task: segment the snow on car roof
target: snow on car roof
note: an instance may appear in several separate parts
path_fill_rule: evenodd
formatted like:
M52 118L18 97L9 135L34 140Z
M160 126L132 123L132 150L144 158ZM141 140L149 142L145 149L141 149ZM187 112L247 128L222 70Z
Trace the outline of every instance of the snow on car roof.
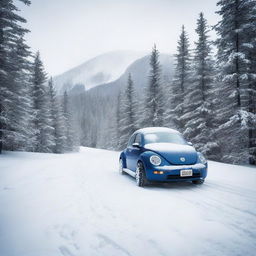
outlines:
M167 131L165 132L179 133L178 131L170 128L162 127L150 127L146 128L143 128L136 131L135 133L139 132L144 134L149 133L162 132Z

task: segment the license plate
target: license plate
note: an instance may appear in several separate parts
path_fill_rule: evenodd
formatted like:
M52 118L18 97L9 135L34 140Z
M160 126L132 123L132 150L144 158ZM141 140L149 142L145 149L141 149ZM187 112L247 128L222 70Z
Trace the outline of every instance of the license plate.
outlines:
M187 169L189 170L180 170L180 175L181 177L192 176L193 174L193 170L191 169Z

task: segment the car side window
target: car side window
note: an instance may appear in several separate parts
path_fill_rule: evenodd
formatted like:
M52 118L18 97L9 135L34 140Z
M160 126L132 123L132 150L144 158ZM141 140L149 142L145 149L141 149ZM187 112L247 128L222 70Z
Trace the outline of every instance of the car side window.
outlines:
M130 139L128 143L128 147L131 147L134 142L136 134L134 135L130 138Z
M138 133L136 136L134 143L139 143L137 144L141 145L141 134Z

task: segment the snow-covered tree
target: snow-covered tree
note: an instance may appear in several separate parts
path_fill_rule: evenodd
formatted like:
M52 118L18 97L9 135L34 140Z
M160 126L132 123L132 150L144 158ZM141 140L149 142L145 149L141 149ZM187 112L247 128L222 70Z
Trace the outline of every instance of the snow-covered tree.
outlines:
M12 50L9 54L9 61L12 65L12 69L8 73L9 78L8 79L9 89L11 93L9 100L6 104L6 109L8 110L6 115L8 118L9 122L6 126L7 130L5 136L4 148L8 150L33 150L33 146L35 141L34 131L33 120L32 97L31 93L30 72L31 63L28 61L28 57L30 57L30 53L29 48L25 43L23 37L20 37L15 43Z
M11 125L11 120L9 120L10 112L8 108L11 104L12 99L16 97L10 89L12 79L10 75L11 70L16 69L12 62L9 58L9 54L13 49L17 42L27 31L26 29L22 28L21 24L26 22L26 20L17 14L18 9L14 4L12 0L1 0L0 3L0 153L1 153L5 136L11 135L9 130L8 130ZM29 5L30 1L25 0L21 0L24 4Z
M119 132L120 130L119 139L119 148L123 148L124 146L127 142L132 133L136 130L136 124L135 120L136 116L136 107L137 105L135 99L135 91L133 83L131 74L129 74L128 77L127 86L122 99L121 103L121 107L118 108L118 110L117 117L120 118L118 122L120 126L118 128ZM119 97L119 101L121 100Z
M121 109L122 99L123 94L122 96L121 90L118 94L117 100L116 113L116 123L115 121L116 127L116 143L115 148L120 150L121 148L120 142L121 132L121 123L122 113Z
M252 53L255 48L255 10L255 1L245 0L220 0L217 4L221 9L217 12L222 18L215 28L217 32L218 36L217 44L218 48L218 62L221 85L219 89L219 101L218 118L222 121L217 131L219 140L222 146L223 154L222 160L235 163L248 163L249 158L254 158L255 154L254 134L253 130L255 126L255 113L252 106L251 110L249 105L253 106L255 103L249 104L249 102L255 102L255 96L253 88L255 84L256 72L253 66L255 62L255 54ZM251 135L251 143L249 138ZM252 154L248 154L251 150Z
M193 72L190 85L189 83L184 98L185 105L184 108L184 114L182 118L184 122L184 136L195 145L195 147L210 158L217 160L219 157L219 148L214 138L214 116L213 99L215 86L214 85L214 64L211 52L211 43L209 39L209 28L203 14L201 12L197 21L197 25L196 32L198 36L198 40L194 43L196 45L193 62Z
M156 45L154 45L154 46L151 53L150 61L150 65L149 84L146 90L144 117L143 127L144 126L163 126L164 121L163 116L164 111L163 94L163 90L161 82L161 68L159 60L159 52L156 47Z
M65 134L65 122L63 112L58 99L56 95L56 92L53 85L53 81L51 77L48 84L49 85L48 92L49 92L50 102L50 111L52 123L51 126L55 129L53 130L54 142L53 149L52 149L54 153L61 153L65 152L66 139Z
M189 40L184 26L182 26L182 31L178 41L177 54L175 55L176 59L176 66L173 80L170 87L169 106L169 110L167 114L167 117L171 122L170 126L173 126L181 132L183 132L185 124L183 119L184 111L184 97L188 90L189 85L191 81L191 59L189 47Z
M66 91L64 92L63 103L63 107L64 123L65 131L64 129L66 140L65 147L65 151L76 151L78 148L79 143L78 140L78 134L75 124L72 111L72 106L71 106L69 97Z
M249 137L249 152L250 156L249 163L256 165L256 73L256 25L255 27L256 21L256 1L250 1L248 4L248 22L246 26L247 34L249 39L247 44L244 45L247 46L247 51L248 59L250 62L250 67L248 71L248 109L249 115L248 114Z
M35 151L40 152L52 152L55 144L54 141L52 122L50 108L50 99L47 86L47 76L44 70L43 64L40 58L39 52L37 52L34 61L33 65L32 78L33 89L34 113L34 124L36 131L36 136Z

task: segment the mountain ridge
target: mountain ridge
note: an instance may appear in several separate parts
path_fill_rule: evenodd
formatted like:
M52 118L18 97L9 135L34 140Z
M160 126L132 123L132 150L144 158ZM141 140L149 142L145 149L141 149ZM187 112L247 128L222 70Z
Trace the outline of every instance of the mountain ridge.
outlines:
M53 78L54 84L56 89L58 93L62 93L66 90L68 91L72 89L75 85L79 84L83 84L86 90L90 89L98 85L111 82L117 79L124 73L128 66L141 57L146 55L146 53L137 51L123 50L119 50L117 51L113 51L98 55L71 69Z
M136 91L139 93L141 93L143 89L147 86L150 68L150 55L147 55L138 59L128 66L124 73L116 80L109 83L105 83L94 87L86 91L91 95L99 94L107 96L118 94L119 90L125 87L127 83L128 75L130 73L132 77ZM161 67L162 81L165 84L171 81L173 74L174 59L172 55L161 53L163 54L159 54L159 59Z

